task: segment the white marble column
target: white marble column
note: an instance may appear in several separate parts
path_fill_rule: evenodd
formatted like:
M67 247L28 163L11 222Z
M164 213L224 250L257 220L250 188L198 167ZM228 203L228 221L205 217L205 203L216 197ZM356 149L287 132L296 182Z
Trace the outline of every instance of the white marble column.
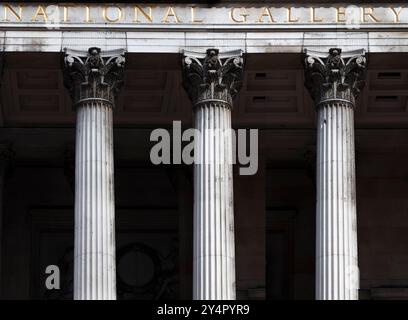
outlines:
M233 150L231 128L231 118L232 100L238 91L241 85L243 61L241 51L219 54L218 49L208 49L205 54L184 52L183 61L183 84L192 101L195 115L195 127L200 133L201 139L196 139L195 149L196 161L194 168L194 223L193 299L198 300L231 300L236 298L235 281L234 212L233 207L233 175L232 168Z
M356 198L354 127L354 117L355 99L363 87L366 67L366 60L364 51L343 52L339 49L330 49L329 54L306 50L305 63L306 70L305 77L305 82L315 102L317 111L317 152L316 177L317 192L316 215L316 300L358 300L359 278L357 243Z
M99 48L90 48L87 53L70 51L66 50L65 84L69 89L77 112L75 160L75 241L74 264L74 300L116 300L115 224L114 177L113 146L113 133L112 112L117 92L120 88L123 77L124 60L123 51L118 51L101 53Z

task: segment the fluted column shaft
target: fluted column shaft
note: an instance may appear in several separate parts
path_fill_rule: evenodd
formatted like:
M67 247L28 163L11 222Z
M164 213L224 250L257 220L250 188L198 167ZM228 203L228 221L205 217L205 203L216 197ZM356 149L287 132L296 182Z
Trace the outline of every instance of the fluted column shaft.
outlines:
M75 252L74 275L74 299L82 300L97 299L116 299L115 233L114 177L112 107L99 101L85 103L77 109L76 146L75 193Z
M198 148L198 163L194 167L194 251L193 274L193 298L199 300L235 299L235 256L234 233L233 187L232 164L232 138L230 133L231 125L231 111L229 107L221 103L210 103L197 106L195 113L195 121L196 127L201 133L201 143L197 144Z
M354 115L355 101L364 85L366 65L366 59L364 50L345 52L338 48L331 48L328 53L305 50L305 83L316 105L317 114L317 144L316 183L317 187L316 220L316 300L358 300L359 278L357 243L356 188L355 163L354 126Z
M218 49L208 49L206 53L184 52L182 63L183 67L183 85L193 103L193 108L195 115L195 126L200 136L195 138L194 197L193 300L203 300L236 299L235 278L234 212L233 207L233 145L231 127L231 112L233 99L241 86L243 67L242 51L238 51L220 54Z
M320 106L318 110L317 133L317 175L316 252L316 298L327 300L353 300L358 299L358 292L359 280L357 248L356 203L355 172L354 129L354 110L349 104L341 103L331 103Z
M75 238L74 261L74 300L116 300L115 224L114 177L112 110L115 104L115 99L123 78L124 57L122 51L102 53L99 48L90 48L87 53L66 50L64 82L70 92L77 112L76 133L75 178Z

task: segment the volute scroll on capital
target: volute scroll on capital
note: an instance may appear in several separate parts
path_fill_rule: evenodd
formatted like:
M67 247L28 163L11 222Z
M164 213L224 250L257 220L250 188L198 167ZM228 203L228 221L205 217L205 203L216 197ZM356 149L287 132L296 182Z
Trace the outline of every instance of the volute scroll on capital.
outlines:
M304 49L305 85L309 91L317 107L325 103L335 103L340 102L345 103L352 107L355 107L355 101L365 84L367 65L367 57L364 49L344 52L339 48L331 48L328 53Z
M189 97L195 106L206 103L222 103L232 108L232 101L239 91L242 85L244 60L242 50L230 51L231 52L220 53L218 49L212 48L206 50L206 54L188 51L182 51L182 63L183 85Z
M124 80L125 50L123 49L107 51L102 52L100 48L94 47L90 47L87 52L67 49L64 49L65 54L64 59L64 84L68 90L75 106L85 102L90 102L94 101L98 102L102 101L113 106Z

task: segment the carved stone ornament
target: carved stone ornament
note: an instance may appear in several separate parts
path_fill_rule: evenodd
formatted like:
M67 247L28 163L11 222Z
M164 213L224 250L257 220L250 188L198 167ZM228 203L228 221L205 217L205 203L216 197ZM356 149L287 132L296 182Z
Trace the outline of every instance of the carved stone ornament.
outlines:
M209 103L220 102L232 106L232 101L238 92L242 85L243 73L243 54L241 50L228 52L220 54L218 49L207 49L206 54L202 54L194 52L183 51L182 61L183 85L195 107L196 106L205 103Z
M305 84L317 106L324 103L330 103L343 102L348 104L353 107L355 106L355 100L364 86L365 82L367 64L367 60L365 50L359 50L344 52L338 48L333 48L329 50L329 54L305 49L304 52L305 78Z
M100 48L92 47L87 52L64 49L65 53L64 62L64 84L69 91L75 106L84 102L103 101L114 106L117 95L123 83L124 78L125 50L117 50L102 52Z

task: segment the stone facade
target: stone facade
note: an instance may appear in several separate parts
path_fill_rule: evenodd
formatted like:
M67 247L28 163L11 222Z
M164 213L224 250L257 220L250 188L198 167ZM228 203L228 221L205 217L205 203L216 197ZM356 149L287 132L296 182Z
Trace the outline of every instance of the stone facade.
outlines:
M408 13L396 6L360 7L364 28L352 29L343 21L330 21L328 11L312 7L303 14L299 8L254 6L235 10L234 2L225 7L183 9L176 6L160 6L161 22L150 18L148 7L131 8L137 19L153 20L145 24L127 21L130 6L96 6L92 12L83 7L86 21L78 22L79 16L61 6L62 20L50 22L50 9L28 6L20 13L15 5L3 8L0 58L2 74L0 126L1 274L1 294L3 298L78 299L327 299L405 299L408 285L404 272L408 266L406 235L406 204L407 107L408 68L404 55L408 48L406 33ZM175 120L181 120L183 129L194 128L202 133L195 164L153 165L150 156L152 148L151 131L158 128L170 128ZM259 129L258 172L244 177L233 163L234 142L229 129ZM57 265L61 272L61 290L48 290L45 286L46 266ZM203 19L212 12L219 23L209 24ZM339 16L343 12L341 8L327 7ZM211 136L208 129L220 130L218 135ZM26 14L32 11L35 19L28 21ZM92 30L102 23L103 31ZM173 140L172 150L179 148Z

